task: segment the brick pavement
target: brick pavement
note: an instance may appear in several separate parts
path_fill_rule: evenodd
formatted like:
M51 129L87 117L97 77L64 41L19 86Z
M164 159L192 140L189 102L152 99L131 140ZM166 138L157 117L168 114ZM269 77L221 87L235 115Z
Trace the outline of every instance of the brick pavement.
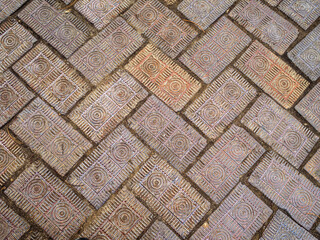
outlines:
M288 239L313 240L320 238L320 0L61 0L0 0L0 240L73 240L80 238L118 240L176 240L180 239L207 240L219 239L254 240Z

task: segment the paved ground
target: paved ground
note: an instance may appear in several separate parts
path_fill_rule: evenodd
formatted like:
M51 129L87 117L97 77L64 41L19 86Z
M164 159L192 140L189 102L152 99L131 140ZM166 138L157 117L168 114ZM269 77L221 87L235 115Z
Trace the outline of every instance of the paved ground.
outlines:
M75 239L80 236L96 239L245 239L320 239L320 140L320 27L319 22L320 4L319 0L125 0L80 0L74 5L71 0L0 0L0 188L0 239Z

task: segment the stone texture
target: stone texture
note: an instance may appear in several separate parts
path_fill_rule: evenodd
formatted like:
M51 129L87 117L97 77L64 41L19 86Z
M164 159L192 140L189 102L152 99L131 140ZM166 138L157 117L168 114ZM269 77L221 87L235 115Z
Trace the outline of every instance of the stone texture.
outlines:
M88 84L71 68L45 45L40 43L30 51L12 67L28 84L35 91L49 103L58 111L64 115L89 89Z
M214 139L220 136L224 130L246 107L253 99L256 95L256 91L237 71L232 68L229 68L222 73L219 78L215 80L212 84L208 86L206 90L189 106L185 112L185 115L210 138Z
M28 0L1 0L0 3L0 22L4 21L4 20L8 17L26 2Z
M320 38L320 25L319 25L312 31L301 41L288 53L288 56L292 62L304 72L312 81L316 81L320 76L320 42L319 44Z
M128 121L130 128L136 131L138 135L177 169L182 172L186 167L195 160L195 158L206 145L206 140L195 130L191 126L159 100L155 96L151 96Z
M137 169L149 156L150 152L147 148L122 125L120 125L104 140L99 145L90 155L85 161L81 163L69 177L68 182L76 188L89 202L93 204L96 209L100 208L110 196L113 193L118 189L122 182L126 180L133 171Z
M273 50L282 55L297 37L298 35L298 29L294 26L288 21L283 18L264 4L257 0L243 0L236 5L229 14L229 16L236 20L240 24L248 31L252 33L257 37L270 46Z
M89 31L87 25L82 22L78 17L71 13L65 14L61 9L59 11L60 5L57 1L53 0L34 0L26 6L18 15L20 19L21 19L27 24L38 34L45 40L47 41L54 47L63 55L67 58L89 38Z
M206 29L230 7L235 1L236 0L218 0L220 1L212 0L183 0L178 6L178 10L184 14L188 19L198 25L198 27L202 29Z
M313 22L317 20L317 19L320 15L320 5L318 1L316 0L284 0L279 4L278 8L297 23L305 30L309 27L310 27Z
M0 128L5 124L25 106L35 95L27 89L17 78L9 69L3 73L0 73Z
M36 40L26 29L14 20L11 19L6 21L0 25L0 73L4 72L10 66L32 47L33 44Z
M320 213L320 202L318 201L320 196L320 189L311 183L306 177L302 175L290 165L282 158L273 152L270 152L263 157L262 161L254 171L249 179L250 183L261 191L272 201L281 208L285 209L291 216L295 220L309 231L310 229Z
M98 142L114 129L132 110L142 100L147 97L147 92L127 73L121 70L117 72L104 83L100 85L92 92L69 114L71 120L78 125L78 127L94 141Z
M180 111L200 88L201 84L193 77L183 69L175 62L151 44L149 44L139 52L125 67L128 71L159 98L175 111Z
M114 198L109 200L98 212L93 221L85 225L83 232L82 231L81 236L86 237L90 239L124 239L133 240L137 238L141 233L151 222L153 216L149 210L145 206L139 202L131 192L125 188L118 192Z
M141 239L142 240L149 240L153 239L158 240L177 240L181 239L162 222L157 220L157 221L152 224L152 225L148 230L143 236Z
M22 149L10 136L10 135L3 130L0 130L0 186L4 184L27 160L26 156Z
M37 98L20 113L10 126L10 129L30 147L34 151L39 154L43 159L61 175L65 175L70 169L91 146L91 143L86 139L56 113L46 104L41 99Z
M277 104L270 98L264 94L258 98L258 99L251 108L241 120L241 122L287 160L295 167L298 168L302 163L312 149L319 138L291 115Z
M64 183L50 172L46 167L34 163L23 172L10 186L5 192L8 197L15 201L16 205L24 211L54 239L68 240L73 234L77 232L81 225L92 212L92 210Z
M293 105L309 85L309 82L294 71L291 67L259 42L255 40L237 62L236 61L235 66L248 76L250 79L272 97L285 108L291 108Z
M280 210L278 210L264 232L263 236L260 240L272 240L291 239L316 240L316 238L314 237L303 228L301 227L285 214Z
M186 237L207 212L210 206L209 202L202 196L173 168L163 159L155 153L138 172L134 177L131 183L133 192L140 198L154 211L163 218L163 220L182 236Z
M268 3L272 6L276 6L283 0L263 0Z
M311 175L320 183L320 148L307 163L304 168L307 172Z
M265 151L263 147L252 137L244 129L234 125L232 125L229 130L222 135L217 141L201 158L190 170L187 174L206 194L208 194L215 203L220 203L223 198L235 187L239 181L241 176L247 172L252 166L262 155Z
M92 84L96 85L100 82L117 67L128 57L140 47L144 41L142 37L129 25L128 25L123 18L119 17L114 20L102 31L96 36L88 42L70 57L70 61L83 75L89 79Z
M11 209L7 205L4 201L0 199L0 239L9 240L15 240L20 239L20 238L30 227L28 223Z
M198 33L186 23L179 18L175 13L171 11L157 0L139 0L125 13L124 17L132 25L147 36L152 41L164 52L171 57L176 57L192 40Z
M272 210L261 200L243 184L239 183L235 189L230 194L225 200L208 219L208 223L201 226L191 238L191 240L201 240L218 238L223 239L251 239L255 232L260 229L270 216L272 214Z
M216 76L231 63L238 54L248 45L251 40L249 36L248 36L227 18L223 16L219 19L201 39L193 44L191 48L178 59L182 62L200 78L206 83L211 83Z

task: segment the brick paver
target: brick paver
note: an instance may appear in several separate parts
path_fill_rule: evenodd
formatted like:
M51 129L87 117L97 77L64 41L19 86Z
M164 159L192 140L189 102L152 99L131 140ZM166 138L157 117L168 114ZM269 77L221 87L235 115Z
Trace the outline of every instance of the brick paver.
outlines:
M157 221L152 224L152 225L148 230L143 236L141 239L142 240L148 240L152 239L161 240L179 240L179 237L172 231L162 222L157 220Z
M68 239L77 232L80 226L92 212L88 205L84 202L64 183L50 172L45 166L36 164L34 163L23 172L10 186L4 193L10 198L25 212L54 239Z
M249 182L261 191L270 199L281 208L287 210L294 220L295 220L300 224L307 229L310 229L320 213L320 202L318 201L320 196L320 189L314 185L304 176L300 174L282 158L273 152L270 152L263 157L262 161L254 171L249 179Z
M0 22L4 21L7 17L8 17L20 7L28 0L2 0L0 3L0 10L1 8L0 15Z
M307 163L304 168L309 174L311 174L320 184L320 148Z

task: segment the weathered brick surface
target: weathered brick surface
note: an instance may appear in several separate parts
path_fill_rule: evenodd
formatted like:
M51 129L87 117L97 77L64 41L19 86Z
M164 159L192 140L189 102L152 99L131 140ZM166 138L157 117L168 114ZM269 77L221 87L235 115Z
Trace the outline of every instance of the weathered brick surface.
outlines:
M226 239L249 240L294 239L309 240L320 239L320 39L320 0L0 0L0 240L76 240L82 236L92 240L179 240L201 240Z

